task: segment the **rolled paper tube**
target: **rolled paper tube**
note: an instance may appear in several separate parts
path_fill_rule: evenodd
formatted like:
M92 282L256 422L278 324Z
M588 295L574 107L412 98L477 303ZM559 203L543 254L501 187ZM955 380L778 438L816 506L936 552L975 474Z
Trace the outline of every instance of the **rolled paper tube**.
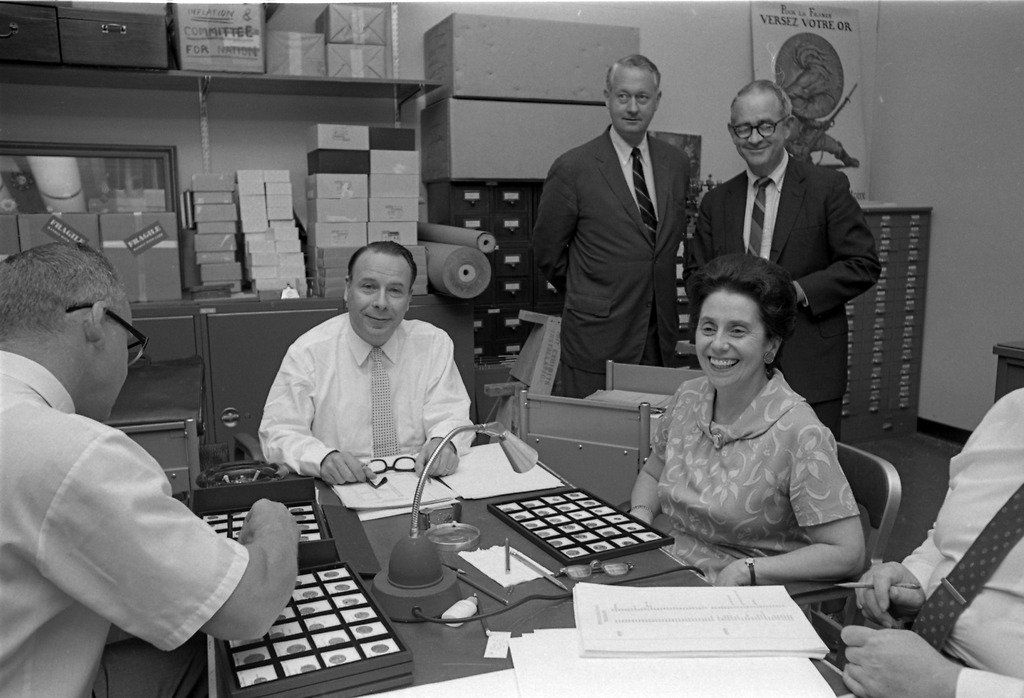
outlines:
M458 245L475 248L486 254L493 252L496 244L493 234L483 231L431 223L419 222L417 226L417 236L420 241Z
M63 212L83 212L87 210L77 158L58 156L26 156L40 195L48 211Z
M472 247L429 242L422 243L426 253L427 277L434 292L461 298L472 298L481 294L489 285L491 278L491 268L487 257L480 251Z

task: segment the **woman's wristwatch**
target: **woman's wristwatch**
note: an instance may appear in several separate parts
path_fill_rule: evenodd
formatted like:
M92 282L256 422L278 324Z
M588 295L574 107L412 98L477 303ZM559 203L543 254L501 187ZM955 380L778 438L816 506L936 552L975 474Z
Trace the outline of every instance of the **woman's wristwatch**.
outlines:
M754 558L750 557L745 559L745 563L748 569L750 577L750 586L756 586L756 580L755 565Z

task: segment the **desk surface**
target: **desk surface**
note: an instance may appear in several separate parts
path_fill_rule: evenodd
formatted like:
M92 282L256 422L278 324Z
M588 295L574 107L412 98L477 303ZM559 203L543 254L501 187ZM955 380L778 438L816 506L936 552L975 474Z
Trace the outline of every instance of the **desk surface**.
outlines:
M398 631L414 655L414 686L512 668L511 658L489 659L483 657L488 629L511 632L515 635L542 628L567 628L575 626L571 597L540 578L520 585L510 594L506 594L497 584L453 553L443 552L442 560L466 570L473 579L514 602L532 594L562 597L549 600L532 600L489 619L466 623L457 629L434 623L395 623ZM506 536L514 547L548 567L558 569L560 564L485 509L487 500L464 501L462 520L477 527L481 531L480 548L504 545ZM682 569L676 561L659 549L631 554L619 559L634 562L635 568L624 580L635 579L660 571L676 570L638 583L649 586L697 586L706 584L700 576ZM409 533L409 516L400 516L364 522L363 528L382 568L386 568L389 554L394 544ZM503 608L500 603L462 583L463 597L478 593L480 613ZM845 692L841 679L830 669L818 667L838 695ZM336 502L336 496L328 489L320 489L321 504ZM800 592L813 592L822 585L799 587ZM563 580L571 590L574 582ZM599 576L590 581L601 583Z

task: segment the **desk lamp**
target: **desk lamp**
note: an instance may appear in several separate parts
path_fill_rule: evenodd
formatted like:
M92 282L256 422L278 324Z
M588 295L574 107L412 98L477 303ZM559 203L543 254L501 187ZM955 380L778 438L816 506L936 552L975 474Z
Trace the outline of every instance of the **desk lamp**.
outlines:
M461 599L457 575L443 566L435 543L419 532L419 512L422 493L431 467L442 450L459 433L471 431L497 438L513 469L518 473L525 473L537 463L538 453L497 421L484 424L466 425L454 428L443 438L428 460L419 477L413 501L409 536L399 541L392 550L387 567L375 576L373 582L373 594L385 613L394 620L416 620L412 609L418 607L425 616L437 617Z

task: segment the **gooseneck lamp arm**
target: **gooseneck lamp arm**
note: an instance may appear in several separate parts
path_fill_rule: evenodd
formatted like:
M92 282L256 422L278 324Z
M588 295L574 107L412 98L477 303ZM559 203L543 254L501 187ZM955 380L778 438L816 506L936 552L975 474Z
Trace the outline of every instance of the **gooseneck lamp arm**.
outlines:
M419 534L419 515L422 493L432 466L445 446L453 440L458 434L471 431L484 434L498 439L505 453L516 472L524 473L537 463L537 452L514 435L500 422L495 421L483 424L474 424L455 427L444 436L427 461L419 476L413 499L410 526L410 536L416 538Z

